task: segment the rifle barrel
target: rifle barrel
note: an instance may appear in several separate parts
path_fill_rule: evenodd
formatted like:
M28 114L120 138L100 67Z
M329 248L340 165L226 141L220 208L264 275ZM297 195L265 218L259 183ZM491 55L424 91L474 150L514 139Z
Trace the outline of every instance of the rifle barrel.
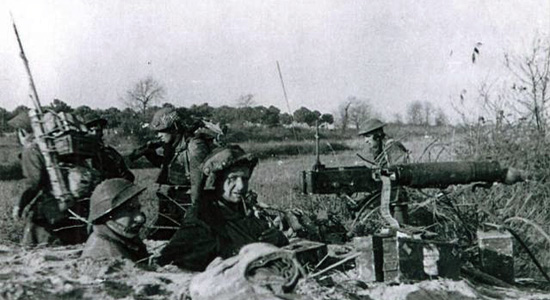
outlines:
M11 13L10 13L14 30L17 40L20 51L20 56L24 63L25 68L29 79L30 87L32 92L31 99L33 99L34 103L34 105L40 115L42 115L42 110L40 102L36 88L30 68L28 60L26 57L18 32L13 16Z

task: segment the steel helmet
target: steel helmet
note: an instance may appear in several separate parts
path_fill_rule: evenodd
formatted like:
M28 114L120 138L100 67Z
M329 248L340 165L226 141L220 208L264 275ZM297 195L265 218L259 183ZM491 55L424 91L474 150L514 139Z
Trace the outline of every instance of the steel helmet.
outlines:
M165 107L158 110L154 115L150 124L151 129L155 131L164 131L169 130L176 125L180 121L177 112L174 108L169 107Z
M94 225L103 217L111 213L129 200L138 195L146 189L144 187L140 187L125 179L119 178L114 178L103 181L96 187L90 199L90 208L89 219Z
M251 173L258 162L258 158L251 154L246 152L240 147L235 145L216 148L205 160L202 166L203 174L206 176L205 189L215 189L215 183L220 177L221 172L233 166L242 165L249 167Z
M365 121L361 126L358 135L366 135L376 130L383 128L387 124L375 118Z

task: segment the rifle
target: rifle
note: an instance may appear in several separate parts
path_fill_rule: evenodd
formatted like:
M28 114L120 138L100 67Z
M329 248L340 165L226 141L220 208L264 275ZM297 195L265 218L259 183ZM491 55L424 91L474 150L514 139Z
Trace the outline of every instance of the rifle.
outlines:
M44 115L27 58L24 51L13 16L11 16L14 30L20 51L20 55L25 67L29 82L32 94L29 95L34 105L35 109L29 111L29 116L31 120L31 125L40 151L43 156L51 187L52 194L57 200L60 211L65 211L69 208L72 201L72 196L63 177L59 164L59 158L55 148L54 141L45 134L43 119Z

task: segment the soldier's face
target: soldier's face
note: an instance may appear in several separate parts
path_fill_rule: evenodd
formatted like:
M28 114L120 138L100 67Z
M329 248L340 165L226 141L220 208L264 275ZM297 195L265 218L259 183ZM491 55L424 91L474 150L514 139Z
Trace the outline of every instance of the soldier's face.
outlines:
M223 189L223 198L227 201L232 203L236 203L242 201L246 195L248 191L248 185L251 173L250 169L245 166L238 166L229 169L225 174L224 178Z
M376 138L374 134L366 134L368 135L364 135L365 143L366 143L368 148L372 149L376 149L378 148L380 144L380 140Z
M161 140L163 143L168 144L172 142L174 140L175 136L174 134L167 132L158 132L157 135Z
M140 230L145 222L145 216L141 211L141 207L137 197L134 198L128 202L124 204L124 207L114 212L112 217L107 223L108 226L118 234L123 236L127 238L133 238L138 235Z

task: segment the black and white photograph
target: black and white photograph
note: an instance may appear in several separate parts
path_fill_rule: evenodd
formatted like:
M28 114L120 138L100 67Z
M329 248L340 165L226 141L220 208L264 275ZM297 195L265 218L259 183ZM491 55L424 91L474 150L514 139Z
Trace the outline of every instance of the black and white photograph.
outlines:
M203 0L3 0L0 7L0 299L190 299L195 300L282 299L419 300L426 299L550 299L550 53L550 1L520 0L304 0Z

